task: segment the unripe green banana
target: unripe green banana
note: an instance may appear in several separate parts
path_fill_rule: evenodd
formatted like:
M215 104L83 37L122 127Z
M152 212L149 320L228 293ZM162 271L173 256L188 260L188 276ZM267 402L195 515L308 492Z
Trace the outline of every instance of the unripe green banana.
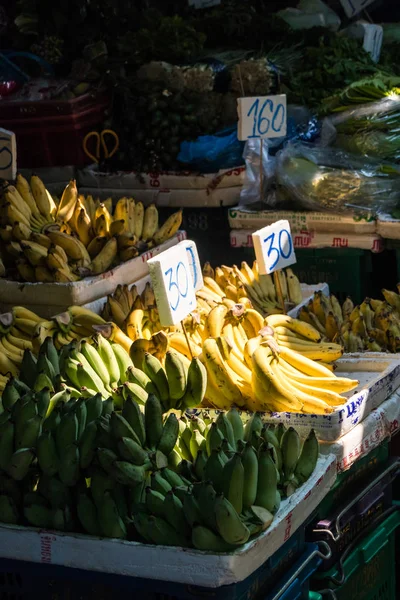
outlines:
M44 352L47 358L51 364L53 368L55 375L61 374L60 373L59 356L56 348L55 348L53 339L51 336L47 336L40 348L40 352Z
M122 391L125 402L128 397L131 397L137 402L141 405L143 405L146 403L149 394L140 386L138 384L126 381L122 387Z
M116 481L124 485L134 485L139 484L143 482L145 478L145 470L143 466L138 466L126 461L117 461L113 464L114 470L112 474Z
M78 363L77 368L77 375L79 383L79 387L86 387L96 391L96 393L101 393L102 397L105 398L108 396L106 389L101 379L94 370L90 366L88 362L87 365L83 366L82 363Z
M119 514L116 503L112 495L109 491L105 491L101 501L97 507L99 521L103 535L107 537L121 539L126 539L127 533L125 525Z
M231 408L226 414L227 419L231 424L233 429L234 435L236 442L240 440L244 440L244 428L243 423L238 410L235 408Z
M23 480L27 475L32 462L35 456L34 451L30 448L21 448L15 452L12 456L8 465L7 472L14 480L19 481Z
M127 373L129 368L133 367L133 363L127 351L120 345L116 343L111 343L111 347L117 361L119 369L119 382L124 384L128 377Z
M80 460L79 449L76 443L73 443L65 447L60 455L59 476L62 483L69 487L75 486L79 480L80 472Z
M186 520L189 526L192 527L197 524L203 524L203 519L200 507L198 502L192 493L193 492L188 491L183 501L183 509Z
M278 475L275 463L272 458L271 451L267 446L263 446L260 450L258 460L258 473L257 496L254 504L262 507L266 509L270 512L273 512L276 501L276 493L278 482Z
M20 431L16 430L15 443L15 449L24 448L29 448L36 447L37 440L40 433L42 420L40 416L36 415L35 417L26 421L24 429Z
M206 440L206 447L208 455L211 456L212 451L221 447L223 439L224 439L223 435L215 422L213 422L208 432Z
M103 399L102 410L102 416L111 415L114 410L114 402L112 397L109 397L104 400Z
M97 425L95 421L91 421L86 427L84 431L81 436L79 443L80 465L80 469L87 469L91 464L95 455L97 434Z
M38 437L36 451L37 457L40 468L45 474L51 477L57 473L59 468L59 461L55 441L51 432L45 431Z
M14 378L11 377L7 382L5 387L2 393L2 401L3 407L5 411L11 411L13 406L19 399L20 395L14 384Z
M37 409L38 414L43 420L47 415L49 409L51 396L49 388L43 388L40 392L36 393Z
M135 465L139 466L143 466L148 459L148 455L146 451L142 447L142 446L130 438L125 437L118 440L118 449L119 453L123 460L131 462Z
M168 382L169 392L169 408L174 408L179 405L179 401L184 396L186 389L186 371L184 365L177 352L170 350L166 352L165 361L165 369Z
M241 514L243 506L244 473L244 468L242 464L240 454L236 454L226 462L223 468L222 479L222 488L225 496L233 506L238 514Z
M86 417L86 421L87 425L96 420L99 419L102 414L102 406L103 402L102 399L101 394L96 394L87 399L86 404L86 408L87 412Z
M199 359L195 357L191 361L187 375L187 381L186 390L180 404L182 409L198 407L203 400L205 395L207 384L207 373L205 368Z
M78 367L79 363L75 360L70 357L65 358L64 371L66 376L73 386L74 386L78 389L82 387L78 377Z
M161 472L157 471L156 471L152 473L151 478L151 488L156 491L165 496L166 493L172 489L172 487L166 479L162 476Z
M164 518L174 529L182 534L187 538L190 534L190 528L185 519L185 515L183 509L183 505L180 499L174 494L173 490L170 490L166 495L164 499Z
M166 521L160 517L152 516L148 516L148 532L153 542L158 545L175 546L180 546L185 547L187 544L185 537Z
M154 395L150 394L145 406L145 424L147 445L152 449L156 449L161 439L163 431L162 406L160 400Z
M51 413L43 422L42 427L42 431L53 431L54 433L61 421L61 407L57 406Z
M100 468L92 468L91 472L90 491L94 502L97 508L99 506L102 500L105 491L111 491L116 488L116 483L114 479L108 474Z
M42 372L40 372L36 378L35 381L33 388L35 392L39 392L45 388L47 388L52 392L50 393L54 393L55 389L52 381L46 373Z
M21 369L19 377L21 382L27 385L31 389L33 388L37 374L37 360L36 358L30 349L26 349L25 348L21 365Z
M42 505L36 504L32 504L24 507L24 515L28 522L35 527L43 529L51 529L53 521L52 520L53 515L52 510Z
M42 475L39 480L38 485L38 490L39 494L49 502L52 508L59 508L71 503L71 490L66 486L56 477L49 477L46 475ZM37 499L34 503L38 503Z
M313 428L304 442L294 473L295 477L300 484L302 484L309 479L315 468L318 460L319 452L319 444Z
M56 374L52 364L46 355L41 348L38 358L36 367L36 371L40 373L42 372L46 374L53 383L54 383Z
M121 415L113 411L110 418L110 429L113 436L116 440L121 439L124 437L128 437L132 439L140 445L140 441L138 437L126 419Z
M176 416L172 411L168 416L163 426L162 434L157 446L157 449L162 452L167 458L174 448L178 438L179 430L179 424Z
M249 420L246 423L244 429L244 441L250 441L252 437L253 431L260 437L263 426L263 423L259 413L253 413Z
M284 433L286 430L284 423L279 423L274 432L276 437L277 437L279 443L281 444L282 437Z
M122 416L124 417L136 434L138 438L141 445L144 446L146 442L146 435L144 417L142 412L137 402L136 402L130 397L128 397L125 402L122 411Z
M104 448L97 448L97 456L99 460L101 466L107 473L112 475L114 472L114 463L118 460L118 456L111 450Z
M15 437L18 438L22 433L24 429L26 422L33 417L37 416L37 405L34 399L28 395L23 397L18 401L14 404L12 412L12 418L15 424Z
M147 352L146 351L143 362L143 371L151 380L157 390L157 395L165 407L169 408L169 389L167 377L160 361L154 356Z
M97 517L97 510L93 500L89 497L87 493L79 493L76 506L76 510L78 515L78 518L84 530L90 535L94 535L98 536L101 535L101 530L99 521Z
M197 525L192 529L192 543L195 548L202 551L215 552L219 553L220 552L225 553L233 551L235 547L227 543L217 534L205 526Z
M217 492L222 492L223 487L222 483L224 463L221 453L218 449L214 449L208 459L204 468L203 475L203 479L207 481L211 481Z
M181 461L181 457L179 453L175 447L168 457L168 465L172 470L177 471L179 467L179 465Z
M198 453L201 449L206 451L206 440L200 432L199 430L194 430L191 437L190 442L190 452L192 456L193 461L195 462L197 458Z
M128 503L126 491L129 489L122 485L117 483L111 492L117 506L118 512L124 523L129 516L130 518L130 512L128 508Z
M218 532L226 543L234 545L241 545L247 542L250 536L250 532L246 526L241 520L237 512L231 503L222 495L217 495L214 505L214 510Z
M258 462L257 455L250 442L249 441L243 451L241 458L244 470L243 502L243 508L246 509L250 508L255 502L257 494L258 480Z
M0 508L1 522L7 524L17 524L19 520L19 512L17 507L13 499L9 496L1 494L0 497Z
M223 436L229 443L233 450L236 450L236 441L234 433L233 428L225 413L221 412L217 418L216 423Z
M287 483L292 477L298 461L300 453L300 446L301 444L299 434L293 427L289 427L284 433L281 439L281 444L284 479Z
M57 428L55 432L55 438L57 450L60 457L62 456L66 447L70 446L78 440L78 420L76 415L72 412L68 412L62 415L60 423Z
M207 454L204 450L199 450L197 454L197 456L194 463L194 468L196 475L199 480L202 480L204 476L204 469L207 462Z
M183 479L180 475L169 468L165 467L161 469L161 471L162 477L169 483L172 488L179 487L184 487L188 485L188 481Z
M150 487L147 487L145 493L146 494L145 499L146 507L150 514L163 517L164 513L164 502L165 496L158 491L154 490Z
M198 503L202 516L202 521L204 524L215 532L217 532L217 526L214 509L216 497L216 492L211 482L204 481L193 485L193 493Z
M0 470L7 471L9 465L14 452L14 434L15 430L13 422L10 420L8 420L0 426Z
M144 512L140 510L133 514L134 525L136 530L143 539L144 541L149 543L153 543L153 540L151 536L149 531L151 523L149 520L149 515Z
M110 375L110 385L118 384L120 377L120 371L118 363L110 342L106 338L101 335L97 335L95 338L95 344L97 344L97 350Z
M66 388L57 393L53 395L50 399L49 405L45 415L46 419L51 415L53 410L57 407L60 406L60 407L67 403L71 398L71 392L69 388ZM46 390L42 390L42 394L43 392Z
M134 366L128 368L128 381L136 384L143 388L148 394L153 394L157 395L157 389L149 377L140 369Z
M92 368L100 377L104 385L107 386L110 384L110 375L106 366L99 353L94 346L87 341L83 339L80 343L80 351Z

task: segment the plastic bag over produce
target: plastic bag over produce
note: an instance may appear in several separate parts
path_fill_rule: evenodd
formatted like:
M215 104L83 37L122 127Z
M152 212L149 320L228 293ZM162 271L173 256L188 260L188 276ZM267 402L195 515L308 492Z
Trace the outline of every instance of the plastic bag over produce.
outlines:
M300 208L318 211L346 212L355 210L382 211L388 212L400 204L400 167L393 164L353 155L336 148L325 148L303 143L290 143L276 157L276 177L278 188L278 196L282 202L290 198L297 203Z
M349 109L332 114L323 121L322 134L323 145L334 145L348 152L395 162L400 159L400 95L393 94L384 99L355 106Z

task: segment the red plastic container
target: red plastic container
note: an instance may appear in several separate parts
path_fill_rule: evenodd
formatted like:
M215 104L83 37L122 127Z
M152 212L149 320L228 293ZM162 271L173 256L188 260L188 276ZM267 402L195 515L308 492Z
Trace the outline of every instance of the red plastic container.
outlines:
M82 143L85 136L88 132L98 129L105 117L105 111L109 104L109 98L103 94L94 98L89 93L69 101L17 102L13 103L0 102L0 126L16 133L17 145L17 161L18 167L27 168L49 167L67 165L73 165L80 167L92 162L83 152Z

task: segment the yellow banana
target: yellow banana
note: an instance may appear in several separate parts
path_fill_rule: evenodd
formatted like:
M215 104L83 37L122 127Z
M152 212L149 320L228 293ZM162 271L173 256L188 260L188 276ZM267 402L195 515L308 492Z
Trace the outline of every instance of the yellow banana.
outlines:
M153 236L153 241L155 245L159 245L171 238L179 229L182 222L182 209L169 217Z
M147 241L152 239L158 228L158 212L157 207L153 204L152 204L146 208L144 214L143 228L142 233L142 237L143 241Z
M79 260L83 262L83 266L88 267L91 261L90 257L83 243L79 239L55 229L52 229L47 232L48 236L54 244L60 246L64 250L68 257L72 258L74 260Z
M32 175L30 181L30 185L32 192L34 198L37 206L40 212L48 221L52 221L52 217L56 212L56 206L53 199L51 195L45 187L41 179L37 175Z
M302 373L315 377L334 377L334 375L325 367L319 364L302 354L296 352L289 348L282 346L279 351L279 358L284 360Z
M78 196L78 193L75 180L71 180L67 185L64 190L60 201L55 213L56 219L67 222L70 220L74 212L74 211Z
M268 325L274 328L276 326L283 326L300 335L315 342L321 342L321 335L314 327L303 321L298 320L291 317L287 315L268 315L265 320L265 325Z
M86 248L89 245L93 237L93 234L91 226L91 222L85 208L81 208L77 217L76 222L76 229L79 239Z
M16 180L16 187L20 195L31 211L32 215L38 217L40 216L40 212L37 206L30 187L28 181L18 172Z
M108 240L106 244L100 252L92 261L89 267L93 274L99 274L104 272L108 270L111 266L115 259L117 255L117 241L115 237L113 237Z

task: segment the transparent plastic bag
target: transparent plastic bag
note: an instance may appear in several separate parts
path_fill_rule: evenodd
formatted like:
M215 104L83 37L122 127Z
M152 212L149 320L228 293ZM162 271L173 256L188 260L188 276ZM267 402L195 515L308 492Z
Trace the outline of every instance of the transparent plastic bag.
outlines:
M353 108L332 114L324 120L322 128L322 138L325 145L332 144L348 152L390 161L396 161L400 159L400 96L394 94L381 100L358 105Z
M300 0L296 8L287 8L276 13L294 30L303 29L309 29L315 27L326 27L334 31L339 29L341 21L338 15L321 0Z
M356 156L334 148L325 148L302 143L292 143L276 155L276 176L278 189L282 191L282 198L289 196L303 209L322 211L344 212L356 209L374 212L380 211L389 212L397 206L400 200L400 167L392 164Z

